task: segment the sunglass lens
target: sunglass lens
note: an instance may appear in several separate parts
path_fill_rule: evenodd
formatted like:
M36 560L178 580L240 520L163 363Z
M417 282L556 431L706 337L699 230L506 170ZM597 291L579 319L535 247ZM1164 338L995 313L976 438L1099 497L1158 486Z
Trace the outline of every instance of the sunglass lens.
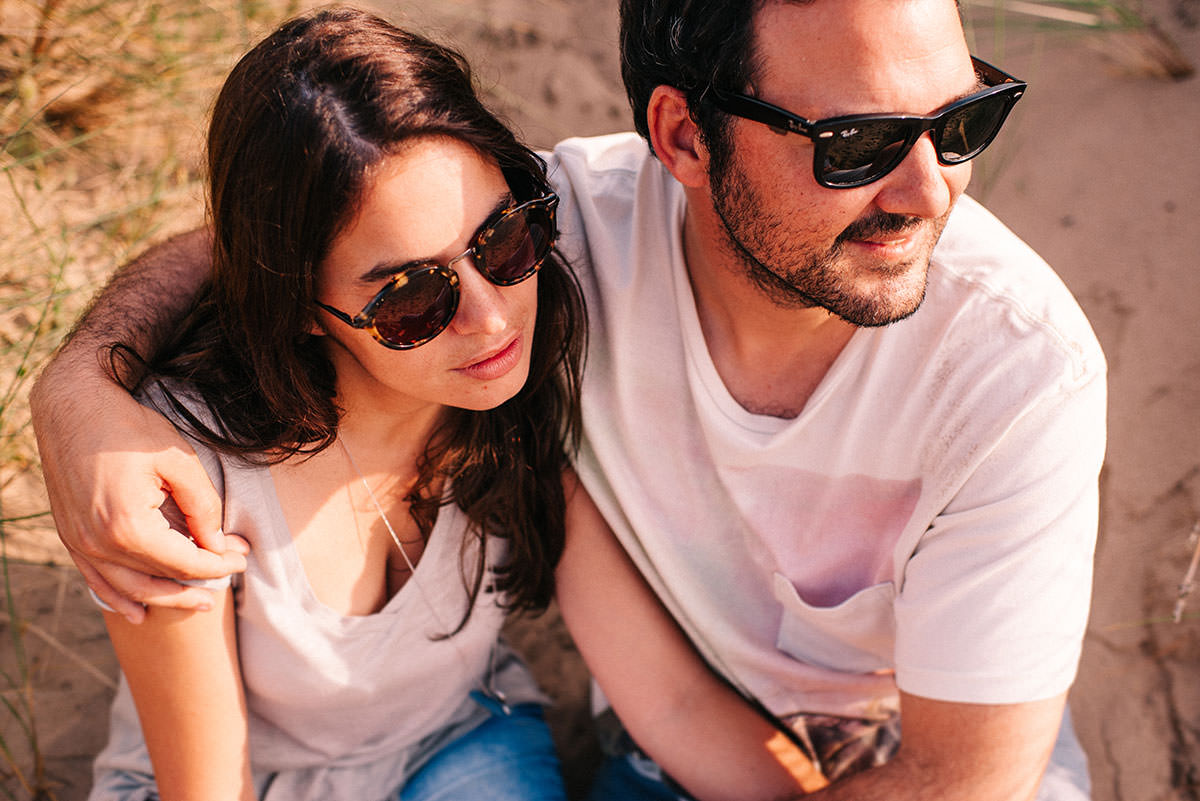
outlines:
M892 169L905 155L909 128L903 122L888 120L866 120L834 128L825 150L821 173L826 183L836 186L850 186L868 182Z
M374 324L379 336L389 343L401 347L411 347L431 339L443 330L452 318L457 306L457 294L448 279L435 267L410 274L405 281L383 298L374 311Z
M481 249L483 266L493 281L500 285L511 285L527 278L539 267L549 251L554 237L553 221L549 209L533 206L503 217L497 224Z
M968 104L948 114L942 124L939 142L939 156L947 164L960 163L976 156L992 141L1006 118L1011 103L1002 95L992 95Z

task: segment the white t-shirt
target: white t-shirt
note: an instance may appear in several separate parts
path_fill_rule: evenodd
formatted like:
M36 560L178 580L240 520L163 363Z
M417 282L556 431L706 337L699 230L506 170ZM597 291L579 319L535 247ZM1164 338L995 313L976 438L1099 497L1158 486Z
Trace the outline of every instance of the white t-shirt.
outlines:
M706 349L682 256L683 191L634 134L564 141L550 157L551 179L562 198L560 247L581 275L592 325L583 396L585 440L577 469L605 516L652 586L714 666L780 716L803 712L879 718L897 710L897 690L952 702L1013 703L1055 696L1069 688L1076 671L1089 604L1098 505L1097 481L1105 440L1105 362L1086 319L1060 280L1037 255L969 197L961 198L934 253L926 302L911 318L887 327L857 330L797 419L751 415L726 390Z

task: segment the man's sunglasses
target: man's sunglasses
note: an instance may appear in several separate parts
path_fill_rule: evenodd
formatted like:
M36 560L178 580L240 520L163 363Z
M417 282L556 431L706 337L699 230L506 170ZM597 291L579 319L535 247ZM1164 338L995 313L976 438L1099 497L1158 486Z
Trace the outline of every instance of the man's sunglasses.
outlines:
M431 260L411 262L400 267L383 288L353 317L318 300L315 304L354 328L367 330L385 347L400 350L411 349L430 341L446 328L456 313L460 295L458 274L451 267L468 256L473 256L475 268L495 285L510 286L520 283L536 273L549 253L557 236L555 213L559 200L552 192L544 196L501 211L489 218L476 233L469 248L443 265Z
M945 165L956 165L974 158L992 142L1012 108L1025 91L1026 83L972 56L974 70L985 88L947 105L930 115L878 114L850 115L810 121L779 107L748 95L711 89L705 98L723 112L767 125L781 133L796 133L807 137L814 142L814 175L820 185L834 189L858 187L880 179L896 168L926 131L932 131L938 160Z

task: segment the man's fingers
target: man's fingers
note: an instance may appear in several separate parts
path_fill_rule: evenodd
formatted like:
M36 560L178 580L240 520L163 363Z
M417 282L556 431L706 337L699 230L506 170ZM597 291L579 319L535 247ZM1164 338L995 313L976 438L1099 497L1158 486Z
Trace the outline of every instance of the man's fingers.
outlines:
M69 554L92 591L100 600L115 612L122 615L130 622L134 624L140 624L145 618L145 607L138 603L127 599L115 590L91 564L85 557L72 550Z
M212 608L212 593L205 588L185 586L170 578L152 574L163 572L165 565L139 565L132 567L104 561L91 562L85 555L73 550L69 553L86 581L98 598L134 624L144 621L146 605L200 611ZM175 577L182 579L206 579L219 578L245 570L249 544L239 536L226 537L225 554L216 554L196 548L185 536L169 528L159 532L161 550L177 562L188 561L190 570Z
M102 566L106 576L122 593L130 581L113 582L108 570L123 576L125 572L143 574L143 578L156 577L181 580L216 579L246 570L245 548L230 549L225 543L225 536L221 534L223 553L217 553L199 548L185 535L171 528L164 527L140 536L135 559L133 550L121 563L107 562ZM154 603L138 596L141 602Z
M231 551L245 556L249 554L250 550L249 542L240 536L231 534L227 534L224 536L226 552Z
M222 530L222 502L207 473L193 452L184 452L173 448L161 454L157 466L165 489L170 495L184 519L188 532L199 547L220 555L226 546Z
M154 606L196 611L207 611L213 607L212 592L204 588L186 586L170 579L151 576L118 565L106 564L97 570L102 572L102 577L122 598L125 603L132 601L139 606ZM125 612L123 604L120 608L102 596L100 597L132 621Z

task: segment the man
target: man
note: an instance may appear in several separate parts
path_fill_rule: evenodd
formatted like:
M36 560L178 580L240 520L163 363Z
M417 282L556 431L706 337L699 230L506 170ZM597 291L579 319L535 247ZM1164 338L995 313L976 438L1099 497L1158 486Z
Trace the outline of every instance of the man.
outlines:
M963 198L973 156L989 143L1023 88L1014 78L971 59L951 0L767 0L759 3L622 0L622 68L643 143L631 135L567 141L554 150L551 174L562 197L563 250L581 274L593 320L584 392L585 442L578 461L579 475L638 567L716 671L804 740L833 784L816 796L831 799L1028 799L1037 796L1076 667L1088 608L1104 430L1104 359L1080 310L1047 266L975 202ZM42 379L33 398L51 492L63 538L96 592L136 618L139 601L195 606L202 594L147 575L198 576L227 572L241 560L217 538L215 502L186 458L164 447L163 425L142 411L117 434L80 430L102 404L130 405L87 364L105 326L181 292L137 278L125 275L116 320L94 319ZM607 765L599 791L620 798L670 797L669 783L634 752ZM141 269L163 282L194 282L205 240L197 233ZM164 491L177 495L206 554L165 543L153 518ZM1070 777L1057 756L1040 798L1087 798L1081 767ZM105 470L136 471L130 480L96 483Z

